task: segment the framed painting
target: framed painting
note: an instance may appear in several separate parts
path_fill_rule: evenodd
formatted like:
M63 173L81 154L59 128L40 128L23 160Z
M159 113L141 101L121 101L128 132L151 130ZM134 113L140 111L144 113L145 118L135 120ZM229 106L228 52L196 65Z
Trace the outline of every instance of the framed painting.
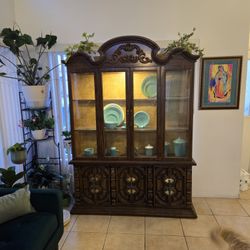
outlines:
M199 109L239 109L240 84L241 78L242 56L238 56L236 57L222 57L204 58L202 59L201 72L200 98L200 102Z

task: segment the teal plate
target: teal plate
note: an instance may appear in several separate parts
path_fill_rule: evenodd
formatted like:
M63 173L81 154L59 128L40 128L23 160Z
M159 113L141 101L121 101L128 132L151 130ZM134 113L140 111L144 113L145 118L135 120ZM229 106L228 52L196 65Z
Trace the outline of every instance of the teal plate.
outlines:
M137 127L142 128L146 127L149 123L150 121L150 117L148 113L143 111L139 111L135 113L134 116L134 123Z
M104 122L107 123L116 123L118 127L119 126L123 123L124 119L124 114L123 110L120 105L113 103L109 103L111 104L107 104L104 108Z
M157 77L155 76L150 76L148 77L143 80L141 88L142 92L146 97L151 98L156 97L157 95Z

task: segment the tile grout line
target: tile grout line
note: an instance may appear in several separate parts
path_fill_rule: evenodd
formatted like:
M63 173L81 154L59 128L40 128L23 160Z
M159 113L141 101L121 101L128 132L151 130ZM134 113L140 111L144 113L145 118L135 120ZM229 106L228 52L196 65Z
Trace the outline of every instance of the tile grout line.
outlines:
M69 231L70 232L72 232L72 230L74 226L75 225L77 220L78 220L79 215L77 215L75 220L72 225Z
M185 236L183 225L182 220L183 219L179 218L180 219L181 227L184 238L186 244L187 250L189 250L189 247L187 242L186 235Z
M250 216L247 211L242 205L239 201L240 200L239 198L238 202L240 206L247 215L246 217L249 217Z
M240 206L242 209L246 214L247 215L236 215L226 214L228 215L220 214L215 214L212 209L209 205L206 199L208 198L204 198L208 206L211 211L213 216L215 217L216 216L237 216L246 217L250 217L250 216L244 208L239 201L241 199L235 199L233 200L237 200L237 201ZM215 198L218 199L220 198Z
M102 249L103 250L105 249L105 246L108 234L109 230L110 223L111 221L111 217L113 216L110 216L107 229L104 241Z
M210 207L207 201L207 198L204 197L203 200L204 198L205 203L209 209L209 210L211 213L211 215L214 215L212 208Z
M60 248L60 250L62 250L65 243L67 239L70 232L71 231L64 231L68 234L67 235L64 240Z
M73 231L71 231L76 222L78 218L78 215L77 215L75 220L72 225L69 231L65 231L63 232L67 232L67 236L66 236L64 241L63 242L62 246L61 246L60 250L64 248L63 247L70 233L71 232Z

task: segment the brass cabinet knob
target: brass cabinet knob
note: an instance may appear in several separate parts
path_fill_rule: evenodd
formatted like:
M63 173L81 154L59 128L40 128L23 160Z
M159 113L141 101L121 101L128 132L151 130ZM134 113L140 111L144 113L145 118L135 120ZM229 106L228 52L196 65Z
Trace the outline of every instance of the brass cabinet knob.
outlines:
M100 189L96 188L93 188L89 191L93 194L96 194L100 192Z
M129 188L128 190L127 188L127 192L130 194L135 194L136 192L137 191L133 188Z
M174 179L172 178L167 178L163 181L166 183L173 183L174 181Z
M165 194L168 196L172 196L174 193L174 191L170 190L165 190Z
M129 183L133 183L137 180L136 179L135 177L128 176L130 177L127 177L126 181Z
M92 176L90 179L91 182L98 182L99 181L99 177L97 176Z

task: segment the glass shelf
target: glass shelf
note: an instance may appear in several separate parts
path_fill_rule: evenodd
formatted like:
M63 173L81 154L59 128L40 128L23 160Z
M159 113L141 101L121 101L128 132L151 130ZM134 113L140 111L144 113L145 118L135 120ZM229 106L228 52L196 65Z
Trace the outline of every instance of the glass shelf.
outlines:
M187 127L166 127L165 130L168 131L186 131L190 129Z
M149 103L156 104L157 102L156 98L151 98L153 99L147 98L149 99L134 99L134 103Z
M134 132L143 132L141 133L146 132L156 132L157 130L156 129L148 128L134 128Z
M165 100L168 101L172 101L179 100L188 101L190 98L187 96L182 96L184 97L180 96L176 97L177 96L167 96Z
M89 132L96 132L96 129L94 128L75 128L74 131L78 131Z
M125 128L114 128L110 129L108 128L104 128L104 131L107 132L127 132L127 129Z
M93 99L74 99L71 101L76 102L83 102L92 103L90 102L95 103L95 100Z

